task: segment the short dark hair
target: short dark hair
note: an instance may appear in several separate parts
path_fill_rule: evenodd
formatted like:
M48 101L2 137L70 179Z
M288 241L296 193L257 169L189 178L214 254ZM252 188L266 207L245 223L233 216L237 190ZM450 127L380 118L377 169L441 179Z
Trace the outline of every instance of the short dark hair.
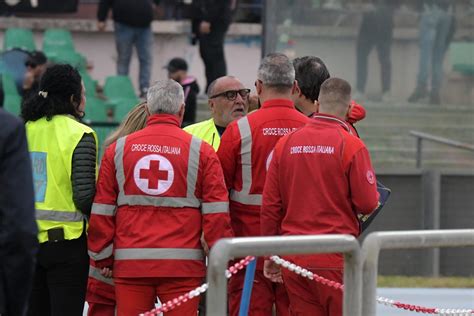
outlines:
M321 106L328 106L332 107L337 106L349 105L351 94L351 86L346 80L338 78L330 78L325 81L321 86L320 96L320 100Z
M21 115L25 121L35 121L45 116L49 121L54 115L63 114L67 114L72 115L77 118L81 117L75 108L80 104L82 96L82 79L78 71L70 65L66 64L59 64L48 67L40 79L39 86L39 93L34 93L27 99L23 102L22 106Z
M328 79L330 78L330 74L326 66L323 61L319 58L314 56L306 56L294 59L293 63L295 70L295 76L302 94L313 102L318 100L321 85Z

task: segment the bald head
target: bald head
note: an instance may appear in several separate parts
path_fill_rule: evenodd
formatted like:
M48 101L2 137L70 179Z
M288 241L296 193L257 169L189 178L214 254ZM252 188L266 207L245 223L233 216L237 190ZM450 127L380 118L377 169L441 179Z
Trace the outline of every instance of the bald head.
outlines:
M330 78L325 81L321 86L319 97L319 112L336 116L345 119L349 109L349 105L351 100L351 87L348 82L342 79L338 78Z
M230 122L247 114L249 105L249 89L245 89L240 80L232 76L224 76L215 80L209 85L208 90L209 101L208 102L214 122L219 126L226 127Z

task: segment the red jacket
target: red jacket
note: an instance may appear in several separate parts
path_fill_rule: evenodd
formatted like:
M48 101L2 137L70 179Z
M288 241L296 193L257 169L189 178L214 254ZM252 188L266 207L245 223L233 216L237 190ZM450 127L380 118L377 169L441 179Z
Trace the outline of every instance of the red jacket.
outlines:
M99 267L110 265L113 260L113 277L124 278L165 277L201 277L205 275L204 256L200 241L202 232L210 248L220 238L233 236L228 211L228 197L219 161L211 146L180 129L178 118L172 115L159 114L148 117L147 128L120 139L107 148L102 161L90 223L88 243L90 256Z
M369 214L378 206L378 195L375 176L368 152L361 140L351 133L347 123L335 117L317 113L308 125L283 139L276 146L264 189L261 216L262 235L301 235L342 234L359 235L359 223L356 213ZM307 267L343 267L342 255L321 255L319 256L299 256L297 262Z
M223 169L227 187L230 192L230 212L232 227L236 236L260 236L260 210L263 188L268 167L273 149L278 140L285 135L301 127L308 122L308 118L294 109L293 101L285 99L274 99L263 103L262 108L249 114L245 117L231 123L222 136L218 154Z

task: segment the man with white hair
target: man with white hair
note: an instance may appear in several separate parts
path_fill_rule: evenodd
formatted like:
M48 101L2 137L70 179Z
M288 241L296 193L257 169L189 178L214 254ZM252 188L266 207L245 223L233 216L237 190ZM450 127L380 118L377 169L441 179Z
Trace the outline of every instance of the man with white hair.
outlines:
M309 119L295 109L291 96L296 86L294 68L288 57L282 54L269 54L263 60L259 68L256 83L256 90L262 105L261 109L229 124L222 137L218 153L223 169L227 187L230 192L230 210L232 227L237 237L260 236L260 209L262 201L262 193L268 166L272 156L274 146L281 137L303 126ZM249 311L250 316L263 316L272 315L272 308L275 303L278 316L290 315L288 298L284 288L281 284L273 283L263 276L263 261L258 259ZM229 280L229 308L231 316L238 315L239 305L244 277L244 273L240 272Z
M228 211L227 192L218 158L210 145L180 129L184 113L184 95L182 87L172 79L156 82L147 92L147 108L150 115L144 129L121 138L107 148L102 161L89 229L89 253L104 277L114 277L118 315L138 315L153 308L156 295L164 302L182 295L200 285L205 275L204 255L200 240L203 231L205 241L211 247L220 238L233 236ZM196 316L199 299L193 298L174 310L166 312L167 316Z

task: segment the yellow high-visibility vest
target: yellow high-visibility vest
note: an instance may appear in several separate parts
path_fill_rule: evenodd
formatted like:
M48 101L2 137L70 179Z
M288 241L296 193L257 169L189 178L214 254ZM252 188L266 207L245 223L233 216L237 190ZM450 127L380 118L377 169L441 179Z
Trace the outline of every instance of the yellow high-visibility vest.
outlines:
M218 132L213 119L211 119L190 125L182 128L187 132L205 141L213 147L216 152L220 145L220 136Z
M93 134L97 144L97 136L91 128L77 121L74 117L67 115L55 115L49 121L44 117L36 121L27 122L26 127L29 151L31 157L35 190L35 198L36 218L39 232L38 237L40 243L48 242L48 230L62 228L64 232L64 239L70 240L79 238L84 230L84 215L74 206L71 180L72 172L72 159L74 150L85 133Z

